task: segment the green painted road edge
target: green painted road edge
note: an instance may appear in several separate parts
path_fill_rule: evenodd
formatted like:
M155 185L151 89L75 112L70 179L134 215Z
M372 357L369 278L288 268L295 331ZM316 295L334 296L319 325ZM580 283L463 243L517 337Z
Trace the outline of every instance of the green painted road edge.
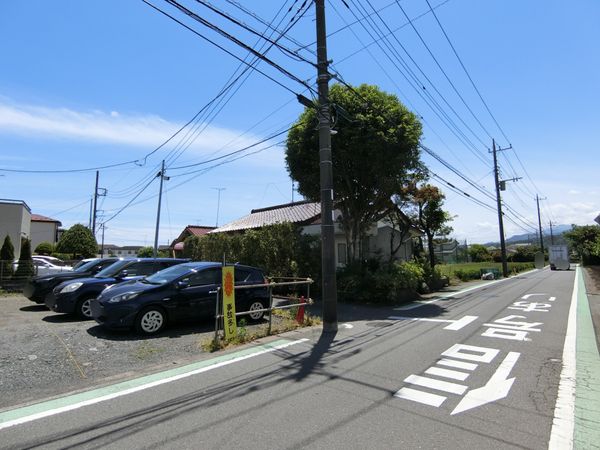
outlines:
M255 346L242 350L195 363L190 364L165 371L133 379L108 386L70 395L7 411L0 413L0 425L7 422L52 410L73 405L79 403L108 395L117 393L171 377L188 373L200 369L228 361L257 353L292 342L286 339L282 339L265 344Z
M596 341L594 329L583 277L582 269L577 267L578 287L577 329L576 350L576 386L575 415L574 448L581 449L600 448L600 356Z

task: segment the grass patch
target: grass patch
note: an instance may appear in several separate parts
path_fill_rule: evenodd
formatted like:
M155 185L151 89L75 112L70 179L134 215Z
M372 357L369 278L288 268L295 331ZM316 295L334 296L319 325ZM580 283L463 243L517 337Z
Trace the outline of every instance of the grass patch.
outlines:
M149 342L143 342L138 345L133 354L137 359L144 360L149 359L158 354L163 353L164 349L154 346Z
M258 329L252 332L248 331L246 319L242 319L238 322L237 335L229 339L220 338L216 342L213 338L200 341L199 346L203 351L212 352L243 344L265 337L269 335L278 334L294 330L303 327L308 327L320 324L321 320L317 317L305 313L303 324L299 324L296 320L297 307L284 310L276 309L272 311L273 317L271 329L271 333L269 333L268 324L261 325Z
M494 262L480 262L476 263L465 263L451 264L437 265L435 269L439 269L441 274L447 276L451 279L465 281L480 279L481 276L480 269L493 268L497 269L502 273L502 264ZM535 268L535 264L532 262L509 262L508 267L509 275L517 274L517 273L533 269Z

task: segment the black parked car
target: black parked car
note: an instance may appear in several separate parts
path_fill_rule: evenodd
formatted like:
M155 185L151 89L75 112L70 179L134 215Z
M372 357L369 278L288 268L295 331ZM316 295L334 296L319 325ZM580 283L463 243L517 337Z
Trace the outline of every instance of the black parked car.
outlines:
M157 334L168 322L181 320L207 318L215 315L217 289L221 284L222 271L220 263L206 262L190 262L163 270L153 275L137 280L122 283L107 288L96 299L91 302L92 316L98 323L109 328L135 328L140 334ZM269 307L268 289L263 286L254 288L235 290L237 312L250 311L249 318L254 321L260 320L264 315L264 311L259 311ZM235 265L235 286L264 284L266 281L262 271L254 267Z
M118 258L96 258L82 261L75 266L72 271L67 271L54 274L40 276L34 277L25 284L23 293L25 297L38 304L43 304L46 296L51 293L54 287L63 282L75 279L89 277L93 276L105 268L118 261Z
M99 272L93 277L80 279L64 282L56 286L51 293L46 296L45 303L52 311L66 313L75 313L85 320L91 317L90 301L95 298L107 287L126 280L139 279L169 267L189 261L188 259L155 258L127 258L117 262Z

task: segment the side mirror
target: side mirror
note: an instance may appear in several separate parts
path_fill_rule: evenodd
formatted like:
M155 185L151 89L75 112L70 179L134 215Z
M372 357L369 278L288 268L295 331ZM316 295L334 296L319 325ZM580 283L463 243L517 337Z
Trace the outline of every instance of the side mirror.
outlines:
M120 271L117 276L116 278L126 278L128 276L128 272L125 268L124 270Z
M181 279L183 280L179 280L176 284L176 287L179 289L183 289L189 287L189 279Z

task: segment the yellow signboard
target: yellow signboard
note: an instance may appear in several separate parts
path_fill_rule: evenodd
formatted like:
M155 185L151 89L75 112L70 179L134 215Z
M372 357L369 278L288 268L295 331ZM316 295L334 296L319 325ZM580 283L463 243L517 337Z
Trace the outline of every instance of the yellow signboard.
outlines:
M234 266L224 266L222 270L222 281L223 303L224 324L225 338L228 339L235 337L237 334L237 330L235 306L235 297Z

